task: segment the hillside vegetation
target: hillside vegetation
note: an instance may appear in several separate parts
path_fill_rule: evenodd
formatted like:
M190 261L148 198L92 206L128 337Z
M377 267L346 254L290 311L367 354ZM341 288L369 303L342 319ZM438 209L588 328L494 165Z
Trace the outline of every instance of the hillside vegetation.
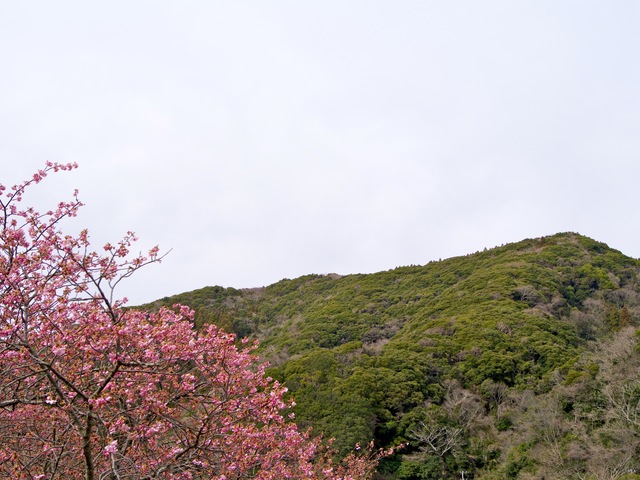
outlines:
M590 238L569 232L549 237L530 239L466 256L365 275L309 275L256 289L209 287L156 301L154 306L182 303L196 309L196 327L212 322L240 336L260 340L259 354L271 364L270 375L284 382L295 399L296 422L335 439L342 453L373 438L379 447L406 443L404 450L381 465L379 478L407 480L449 478L481 479L524 478L630 479L640 470L640 386L635 328L640 320L639 262Z

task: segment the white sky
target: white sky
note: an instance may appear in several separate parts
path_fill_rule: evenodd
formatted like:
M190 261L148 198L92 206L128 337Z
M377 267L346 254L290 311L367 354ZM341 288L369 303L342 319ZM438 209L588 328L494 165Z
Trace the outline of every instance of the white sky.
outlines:
M0 183L11 185L29 176L47 161L78 162L81 168L38 185L36 203L64 200L78 187L86 204L76 223L89 229L97 247L134 229L144 250L155 244L172 252L160 266L151 266L119 291L134 304L209 285L255 287L310 273L366 273L468 253L505 243L565 231L577 231L640 258L640 2L630 1L350 1L121 1L0 1Z

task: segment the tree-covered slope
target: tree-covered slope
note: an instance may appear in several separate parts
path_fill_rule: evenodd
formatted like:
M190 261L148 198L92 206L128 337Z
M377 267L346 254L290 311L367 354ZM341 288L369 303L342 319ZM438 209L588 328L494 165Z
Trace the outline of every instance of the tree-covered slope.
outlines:
M543 467L532 452L532 438L518 430L518 422L526 417L526 411L504 406L525 394L536 400L547 398L562 385L598 376L597 362L590 357L592 351L622 329L634 326L640 317L638 277L639 262L589 238L571 232L528 240L461 257L367 275L310 275L256 289L209 287L156 301L156 305L183 303L196 309L196 325L213 322L239 335L256 338L262 342L258 353L272 364L271 375L285 382L295 399L297 422L338 440L338 447L346 452L356 443L374 438L379 445L409 443L402 454L384 464L382 476L405 479L454 478L463 470L478 478L516 478ZM578 463L575 474L588 472L587 462Z

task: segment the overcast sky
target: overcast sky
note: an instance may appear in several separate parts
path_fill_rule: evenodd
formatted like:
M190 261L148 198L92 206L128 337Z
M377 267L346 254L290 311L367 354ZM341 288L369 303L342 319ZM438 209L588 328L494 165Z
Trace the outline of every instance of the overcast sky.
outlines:
M501 244L566 231L576 231L606 243L628 255L640 258L640 5L639 1L445 1L212 1L0 1L0 183L13 185L50 161L77 162L81 168L40 183L30 199L40 205L68 198L75 187L86 204L75 224L89 228L96 247L134 230L144 251L155 244L171 252L160 266L151 266L119 291L135 304L209 285L256 287L310 273L367 273L470 253Z

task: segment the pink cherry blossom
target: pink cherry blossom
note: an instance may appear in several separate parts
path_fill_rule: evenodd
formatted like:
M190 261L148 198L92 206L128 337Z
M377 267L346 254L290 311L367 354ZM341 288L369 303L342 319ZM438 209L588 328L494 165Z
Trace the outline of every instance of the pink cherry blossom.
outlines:
M104 447L103 452L105 455L109 455L114 454L118 451L118 441L114 440Z
M124 308L127 299L117 299L114 289L139 269L163 259L156 246L146 256L129 254L136 239L131 231L122 240L93 251L86 230L75 236L62 233L63 222L76 216L81 204L75 191L72 199L43 214L19 205L31 185L44 180L48 173L74 169L78 166L47 162L45 168L11 190L0 185L0 412L0 478L54 480L93 479L229 479L252 478L260 480L291 479L365 479L371 477L378 458L388 453L369 451L352 455L339 464L333 461L330 445L301 431L287 419L291 404L284 401L285 387L264 375L265 368L252 353L257 344L242 343L212 325L196 333L193 327L193 311L180 305L151 312Z

